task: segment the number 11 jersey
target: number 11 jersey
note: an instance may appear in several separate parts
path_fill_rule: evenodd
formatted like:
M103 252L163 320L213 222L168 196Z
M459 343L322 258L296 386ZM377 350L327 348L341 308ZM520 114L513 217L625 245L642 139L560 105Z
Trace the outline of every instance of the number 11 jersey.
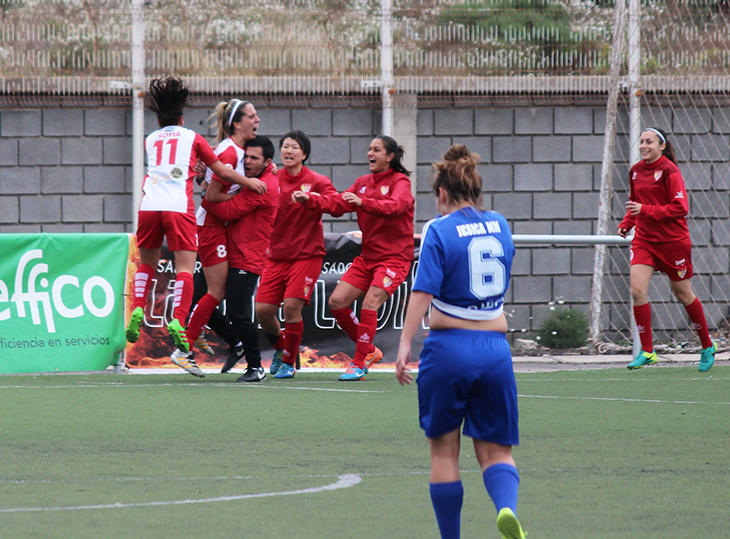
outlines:
M467 207L430 221L425 225L422 236L419 262L413 290L425 292L434 296L432 304L437 309L453 317L472 320L493 320L503 313L504 296L509 284L512 263L515 251L511 233L506 219L499 213Z

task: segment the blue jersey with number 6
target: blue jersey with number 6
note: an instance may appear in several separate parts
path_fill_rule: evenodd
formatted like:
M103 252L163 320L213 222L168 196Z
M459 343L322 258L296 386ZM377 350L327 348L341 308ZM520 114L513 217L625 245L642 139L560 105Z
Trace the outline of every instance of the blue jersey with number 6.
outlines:
M413 289L433 295L433 306L444 313L457 318L473 320L493 320L503 313L504 296L509 284L512 262L515 250L507 220L499 213L467 207L442 217L435 218L427 223L423 230L418 268Z

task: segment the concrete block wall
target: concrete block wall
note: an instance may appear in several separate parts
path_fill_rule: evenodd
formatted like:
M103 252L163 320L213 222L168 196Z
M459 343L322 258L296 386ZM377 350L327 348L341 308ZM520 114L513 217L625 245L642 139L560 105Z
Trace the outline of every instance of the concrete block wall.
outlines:
M420 108L415 116L416 232L437 213L429 185L432 162L440 159L452 143L463 143L481 156L485 206L505 214L515 234L594 234L596 226L605 118L605 107L522 106L513 108ZM132 211L131 144L131 112L123 109L44 108L36 110L0 110L0 233L69 232L131 232ZM730 267L727 250L730 245L730 165L716 161L730 161L728 109L704 109L692 114L678 108L676 113L648 108L641 111L647 123L655 122L673 133L685 178L695 219L690 227L695 247L696 291L705 303L710 324L715 326L729 313L727 300L709 303L708 298L725 298ZM338 190L343 190L368 171L366 155L370 140L381 131L381 109L316 106L287 107L257 106L262 121L259 133L272 137L278 149L279 138L291 129L303 129L313 141L309 167L330 177ZM588 313L594 253L593 247L540 246L519 248L513 271L514 279L508 297L512 328L535 332L554 303L564 303ZM607 263L605 327L625 329L628 318L627 249L611 248ZM612 208L620 220L627 195L627 113L620 111ZM656 279L651 299L673 315L657 317L655 328L669 332L686 331L687 324L680 306L673 299L664 278ZM206 119L215 109L213 103L208 107L186 109L185 125L214 140ZM337 219L325 217L325 231L342 232L357 229L353 215ZM156 129L155 117L145 114L145 132Z

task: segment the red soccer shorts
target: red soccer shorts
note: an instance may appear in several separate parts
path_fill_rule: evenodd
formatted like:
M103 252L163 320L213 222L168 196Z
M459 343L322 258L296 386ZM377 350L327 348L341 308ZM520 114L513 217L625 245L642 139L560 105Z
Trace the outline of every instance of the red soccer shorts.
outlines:
M173 252L178 251L197 251L197 226L194 214L166 211L138 211L137 242L138 246L150 250L161 248L163 240L166 236L168 248Z
M656 270L663 272L673 281L681 281L693 277L693 267L691 257L691 242L689 238L683 240L668 242L648 242L633 238L630 254L631 265L638 264L652 266Z
M284 298L293 298L304 299L308 305L314 288L321 272L323 258L317 257L294 261L279 261L267 260L256 296L256 302L274 305L280 305Z
M203 267L210 267L228 261L228 251L226 227L214 226L198 226L198 252Z
M406 279L411 266L411 261L399 260L395 260L376 262L367 262L363 257L359 256L353 260L351 265L341 279L343 281L365 292L372 286L381 288L391 296Z

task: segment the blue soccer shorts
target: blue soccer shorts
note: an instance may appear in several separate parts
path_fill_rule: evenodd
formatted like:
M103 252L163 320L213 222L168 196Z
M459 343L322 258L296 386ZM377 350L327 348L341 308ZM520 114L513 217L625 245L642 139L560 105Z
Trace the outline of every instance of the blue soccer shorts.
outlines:
M463 434L475 439L505 445L517 445L519 441L517 391L509 345L504 334L497 332L479 331L460 329L432 330L425 341L421 355L417 380L419 399L419 422L428 438L437 438L457 429L464 423Z

